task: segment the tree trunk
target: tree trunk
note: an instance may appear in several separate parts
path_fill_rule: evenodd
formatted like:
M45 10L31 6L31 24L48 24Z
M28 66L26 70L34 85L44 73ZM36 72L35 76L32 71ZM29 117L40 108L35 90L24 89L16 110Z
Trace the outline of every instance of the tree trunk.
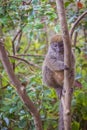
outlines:
M63 115L64 125L64 130L71 130L71 104L72 94L70 94L70 90L72 86L71 87L70 81L69 74L70 76L71 62L71 41L69 35L67 24L65 15L64 2L63 0L56 0L57 9L60 22L62 34L64 45L64 65L68 67L70 69L64 70L64 82L63 93L64 91L62 98L61 96L61 100L63 105L63 113L64 111Z
M37 109L33 103L28 96L26 92L26 90L24 86L22 86L20 81L18 80L13 71L12 66L8 58L6 51L4 47L4 45L1 39L0 40L0 59L6 72L7 73L9 78L11 82L14 86L16 89L18 94L25 105L31 113L34 118L34 121L36 130L42 130L42 124L39 113L37 110Z

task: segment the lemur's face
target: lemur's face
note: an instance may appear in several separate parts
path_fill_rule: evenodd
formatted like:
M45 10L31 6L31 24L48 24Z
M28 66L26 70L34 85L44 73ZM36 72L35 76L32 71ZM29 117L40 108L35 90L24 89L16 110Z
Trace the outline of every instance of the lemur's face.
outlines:
M64 53L64 48L63 41L59 42L57 42L51 43L51 48L55 51L60 53Z

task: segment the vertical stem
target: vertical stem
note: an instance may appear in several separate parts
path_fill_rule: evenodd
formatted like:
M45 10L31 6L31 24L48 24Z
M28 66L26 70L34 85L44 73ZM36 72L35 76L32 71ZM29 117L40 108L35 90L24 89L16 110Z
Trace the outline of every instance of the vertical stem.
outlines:
M64 89L63 87L64 91L64 94L61 98L63 106L64 114L63 113L64 123L64 130L71 130L71 102L72 96L70 94L70 88L72 87L70 83L70 78L69 78L71 67L71 41L69 35L67 23L66 18L64 5L64 1L62 0L56 0L57 9L60 22L62 33L64 45L64 65L68 67L69 68L68 70L64 70Z

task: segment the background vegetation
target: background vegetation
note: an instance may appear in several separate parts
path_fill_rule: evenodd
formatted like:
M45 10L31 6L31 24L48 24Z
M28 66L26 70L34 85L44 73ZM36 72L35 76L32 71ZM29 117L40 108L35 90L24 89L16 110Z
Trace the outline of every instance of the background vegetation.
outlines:
M58 103L55 91L46 87L42 83L41 66L49 44L50 37L55 34L60 32L60 26L56 11L56 4L54 0L29 0L31 1L25 0L0 0L0 28L3 30L0 33L0 37L3 35L6 50L10 60L13 66L14 71L16 75L21 82L26 88L28 94L33 102L34 102L40 113L43 124L44 130L53 130L51 129L57 130L58 114ZM77 27L74 34L73 39L73 47L75 51L76 59L76 77L77 83L75 89L73 98L72 103L72 130L87 130L87 15L80 23ZM18 95L17 95L16 91L10 82L6 73L1 63L0 64L0 130L35 130L33 118L29 113L26 108L20 100ZM70 28L73 24L79 15L84 12L87 8L87 0L81 0L79 3L75 0L65 0L65 4L68 27Z

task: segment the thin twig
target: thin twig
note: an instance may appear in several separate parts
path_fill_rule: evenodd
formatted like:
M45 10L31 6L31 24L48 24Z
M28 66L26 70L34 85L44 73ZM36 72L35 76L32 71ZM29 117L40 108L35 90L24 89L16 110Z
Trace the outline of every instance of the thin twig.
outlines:
M74 35L73 46L74 44L74 51L75 53L75 49L77 40L78 32L76 31Z
M87 33L85 28L83 29L84 33L85 43L87 43Z
M23 4L26 5L30 5L32 1L33 0L28 1L30 2L23 1Z
M18 38L17 44L15 46L15 52L17 52L20 46L20 43L22 35L22 31L21 31Z
M15 48L15 44L14 44L16 39L22 31L21 29L20 29L15 36L12 41L12 44L13 54L15 57L15 50L16 52ZM15 70L15 61L13 64L13 70Z
M41 67L36 64L33 63L33 62L25 60L25 59L17 57L18 56L7 56L11 58L12 58L23 61L23 62L27 63L27 64L35 67L41 69Z
M33 0L31 0L26 4L29 5L30 5L32 1Z
M14 43L19 34L23 31L20 29L16 34L12 41L12 43Z
M45 55L33 54L20 54L15 56L25 56L38 57L43 57L44 59Z
M75 29L75 28L84 17L86 14L87 16L87 11L86 11L80 15L75 22L72 27L70 31L70 35L72 39L72 37L73 33Z
M29 50L31 43L30 41L29 41L24 51L24 54L27 53L28 49Z
M14 43L16 39L19 35L21 32L22 34L22 29L20 29L16 34L13 39L12 41L13 47L13 53L15 56L15 50ZM24 24L22 28L26 27L25 26Z

